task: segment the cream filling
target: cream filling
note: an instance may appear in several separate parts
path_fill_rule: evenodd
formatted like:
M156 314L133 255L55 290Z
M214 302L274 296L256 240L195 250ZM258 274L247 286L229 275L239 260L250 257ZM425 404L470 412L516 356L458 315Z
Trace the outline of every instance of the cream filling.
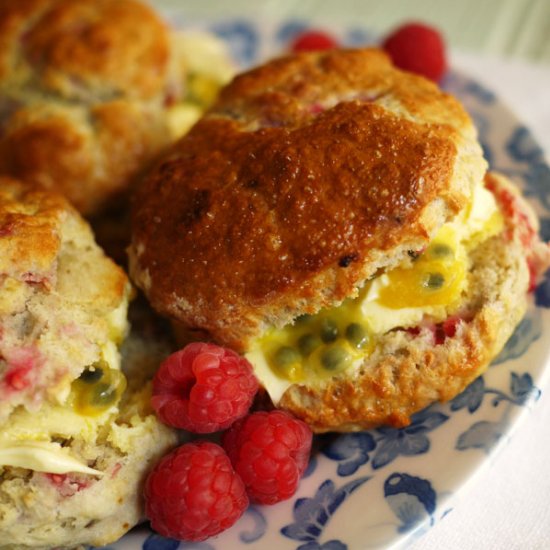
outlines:
M97 475L102 475L102 473L87 466L82 460L72 456L69 449L63 447L52 439L59 437L64 439L79 438L88 442L94 442L97 437L99 428L104 424L110 421L119 410L115 405L96 417L89 417L78 414L67 407L46 405L37 413L32 413L22 408L18 409L13 413L0 434L0 466L8 466L31 469L36 471L61 474L75 472Z
M475 189L472 202L455 220L444 225L432 241L448 246L454 253L453 262L448 269L450 273L459 272L456 283L446 300L423 305L402 304L398 307L393 307L382 299L385 289L391 290L391 278L395 278L397 271L385 273L366 284L355 300L349 300L331 312L335 319L346 317L345 322L357 322L368 328L373 338L397 327L413 327L418 325L426 315L438 322L444 320L448 315L448 310L455 304L466 284L467 251L483 240L497 233L502 228L502 220L493 195L480 183ZM297 339L292 334L301 331L298 323L289 329L275 330L255 343L246 356L254 367L255 373L275 404L279 402L286 390L295 383L317 384L329 376L309 375L305 377L282 377L270 364L268 354L278 346L288 345ZM356 370L370 353L371 349L364 349L363 355L352 353L345 370ZM415 290L406 290L412 297ZM410 269L415 269L414 262ZM435 261L436 266L442 263Z
M119 411L116 403L95 417L78 414L67 402L69 395L69 387L65 395L60 396L63 402L59 405L44 404L38 413L32 413L21 407L15 410L0 430L0 466L10 466L57 474L80 473L101 476L102 472L89 468L85 462L71 455L70 450L53 441L56 437L65 439L78 438L88 442L95 442L100 427L111 421ZM105 342L101 347L101 357L113 370L120 370L120 354L116 343L123 338L127 329L126 315L128 303L127 298L107 316L107 320L112 341Z
M72 473L79 473L88 474L96 476L102 476L103 472L87 467L77 459L73 457L57 443L41 441L27 441L18 443L16 442L10 444L0 443L0 464L3 466L10 466L28 469L40 472L59 474Z

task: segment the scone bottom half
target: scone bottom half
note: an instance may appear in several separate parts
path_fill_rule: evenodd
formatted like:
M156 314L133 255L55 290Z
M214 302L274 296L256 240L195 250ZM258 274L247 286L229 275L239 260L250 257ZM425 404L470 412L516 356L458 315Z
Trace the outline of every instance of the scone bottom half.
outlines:
M511 208L499 190L510 185L497 175L485 176L486 166L474 126L460 103L423 78L396 70L379 50L343 50L283 57L239 76L221 92L218 102L160 162L144 181L134 201L132 243L129 251L131 275L158 311L172 318L188 334L205 336L246 354L274 404L306 420L315 431L350 431L382 425L405 426L413 413L434 401L450 399L481 373L504 344L524 312L533 264L539 274L548 264L548 248L537 240L537 220L517 192Z

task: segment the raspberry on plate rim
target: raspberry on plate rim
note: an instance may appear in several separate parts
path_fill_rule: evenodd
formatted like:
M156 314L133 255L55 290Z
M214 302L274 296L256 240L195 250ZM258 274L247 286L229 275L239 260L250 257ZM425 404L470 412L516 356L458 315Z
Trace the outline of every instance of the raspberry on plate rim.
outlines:
M224 435L222 443L236 471L241 476L251 501L262 504L273 504L291 497L296 491L300 480L308 464L312 441L312 433L309 427L302 421L281 410L255 412L235 423Z
M151 522L153 529L164 536L181 540L202 541L231 527L245 511L249 502L242 479L236 474L226 453L219 445L205 441L184 444L162 458L147 478L145 489L146 514Z
M447 70L446 50L444 40L440 32L433 27L419 22L411 22L403 25L394 30L384 39L382 47L390 56L396 67L421 75L437 82L442 78Z
M319 51L326 50L338 47L338 41L326 32L321 30L311 29L302 32L295 36L290 45L290 51L296 53L310 51Z

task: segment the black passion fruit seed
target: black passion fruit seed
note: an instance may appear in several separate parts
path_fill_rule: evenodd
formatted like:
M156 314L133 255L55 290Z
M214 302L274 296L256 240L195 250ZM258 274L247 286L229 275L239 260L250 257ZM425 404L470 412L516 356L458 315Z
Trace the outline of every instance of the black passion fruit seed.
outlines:
M293 348L289 346L282 346L276 351L274 359L277 366L282 368L287 367L301 360L298 352Z
M334 342L338 337L338 328L336 324L333 320L328 319L324 319L321 324L320 335L323 342L328 343Z
M368 332L361 324L357 323L350 323L346 328L345 334L346 338L353 346L357 348L361 348L365 346L368 342L369 337Z
M117 388L112 386L111 384L101 383L96 386L90 400L92 406L99 408L103 408L112 405L117 398Z
M86 380L87 375L83 378L82 376L73 382L71 390L73 408L80 414L90 416L97 416L117 403L126 387L126 380L123 374L119 371L105 366L102 370L102 376L92 381ZM90 375L97 371L90 369Z
M312 321L311 320L313 316L309 314L303 314L295 319L295 323L300 324L304 324L310 321Z
M423 286L431 290L437 290L441 288L444 284L445 280L444 276L440 273L430 273L426 278L423 284Z
M435 258L445 258L452 259L454 256L454 252L452 248L445 244L438 243L430 246L430 255Z
M302 355L306 357L310 355L313 351L319 347L322 343L320 338L313 334L309 333L301 336L298 340L297 345L299 350Z
M332 347L324 351L321 355L321 363L323 367L327 370L333 371L342 368L345 364L349 356L348 352L344 348L336 346L337 347Z
M91 367L87 367L82 373L78 379L87 384L94 384L98 382L103 376L104 372L101 367L92 365Z
M78 379L81 381L88 384L94 384L98 382L110 369L109 364L105 360L101 359L86 367Z

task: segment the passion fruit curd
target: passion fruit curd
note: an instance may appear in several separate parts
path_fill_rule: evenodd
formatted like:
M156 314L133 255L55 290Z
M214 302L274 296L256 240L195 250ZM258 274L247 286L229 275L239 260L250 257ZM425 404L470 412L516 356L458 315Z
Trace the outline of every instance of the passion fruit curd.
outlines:
M432 323L440 323L455 314L460 305L463 293L467 291L469 262L467 253L481 242L498 233L503 227L502 216L491 193L481 183L475 190L472 203L457 219L442 226L427 248L421 251L411 251L408 260L401 265L367 282L358 292L357 297L348 299L338 306L311 316L307 315L299 318L291 325L278 329L273 328L254 343L246 358L254 365L256 374L276 404L286 390L292 383L321 384L328 378L359 367L372 353L379 338L392 329L417 327L426 317Z
M100 360L84 370L80 377L72 383L71 392L69 399L69 403L75 411L79 414L87 416L98 416L118 403L127 385L126 380L122 372L117 369L110 368L107 362Z

